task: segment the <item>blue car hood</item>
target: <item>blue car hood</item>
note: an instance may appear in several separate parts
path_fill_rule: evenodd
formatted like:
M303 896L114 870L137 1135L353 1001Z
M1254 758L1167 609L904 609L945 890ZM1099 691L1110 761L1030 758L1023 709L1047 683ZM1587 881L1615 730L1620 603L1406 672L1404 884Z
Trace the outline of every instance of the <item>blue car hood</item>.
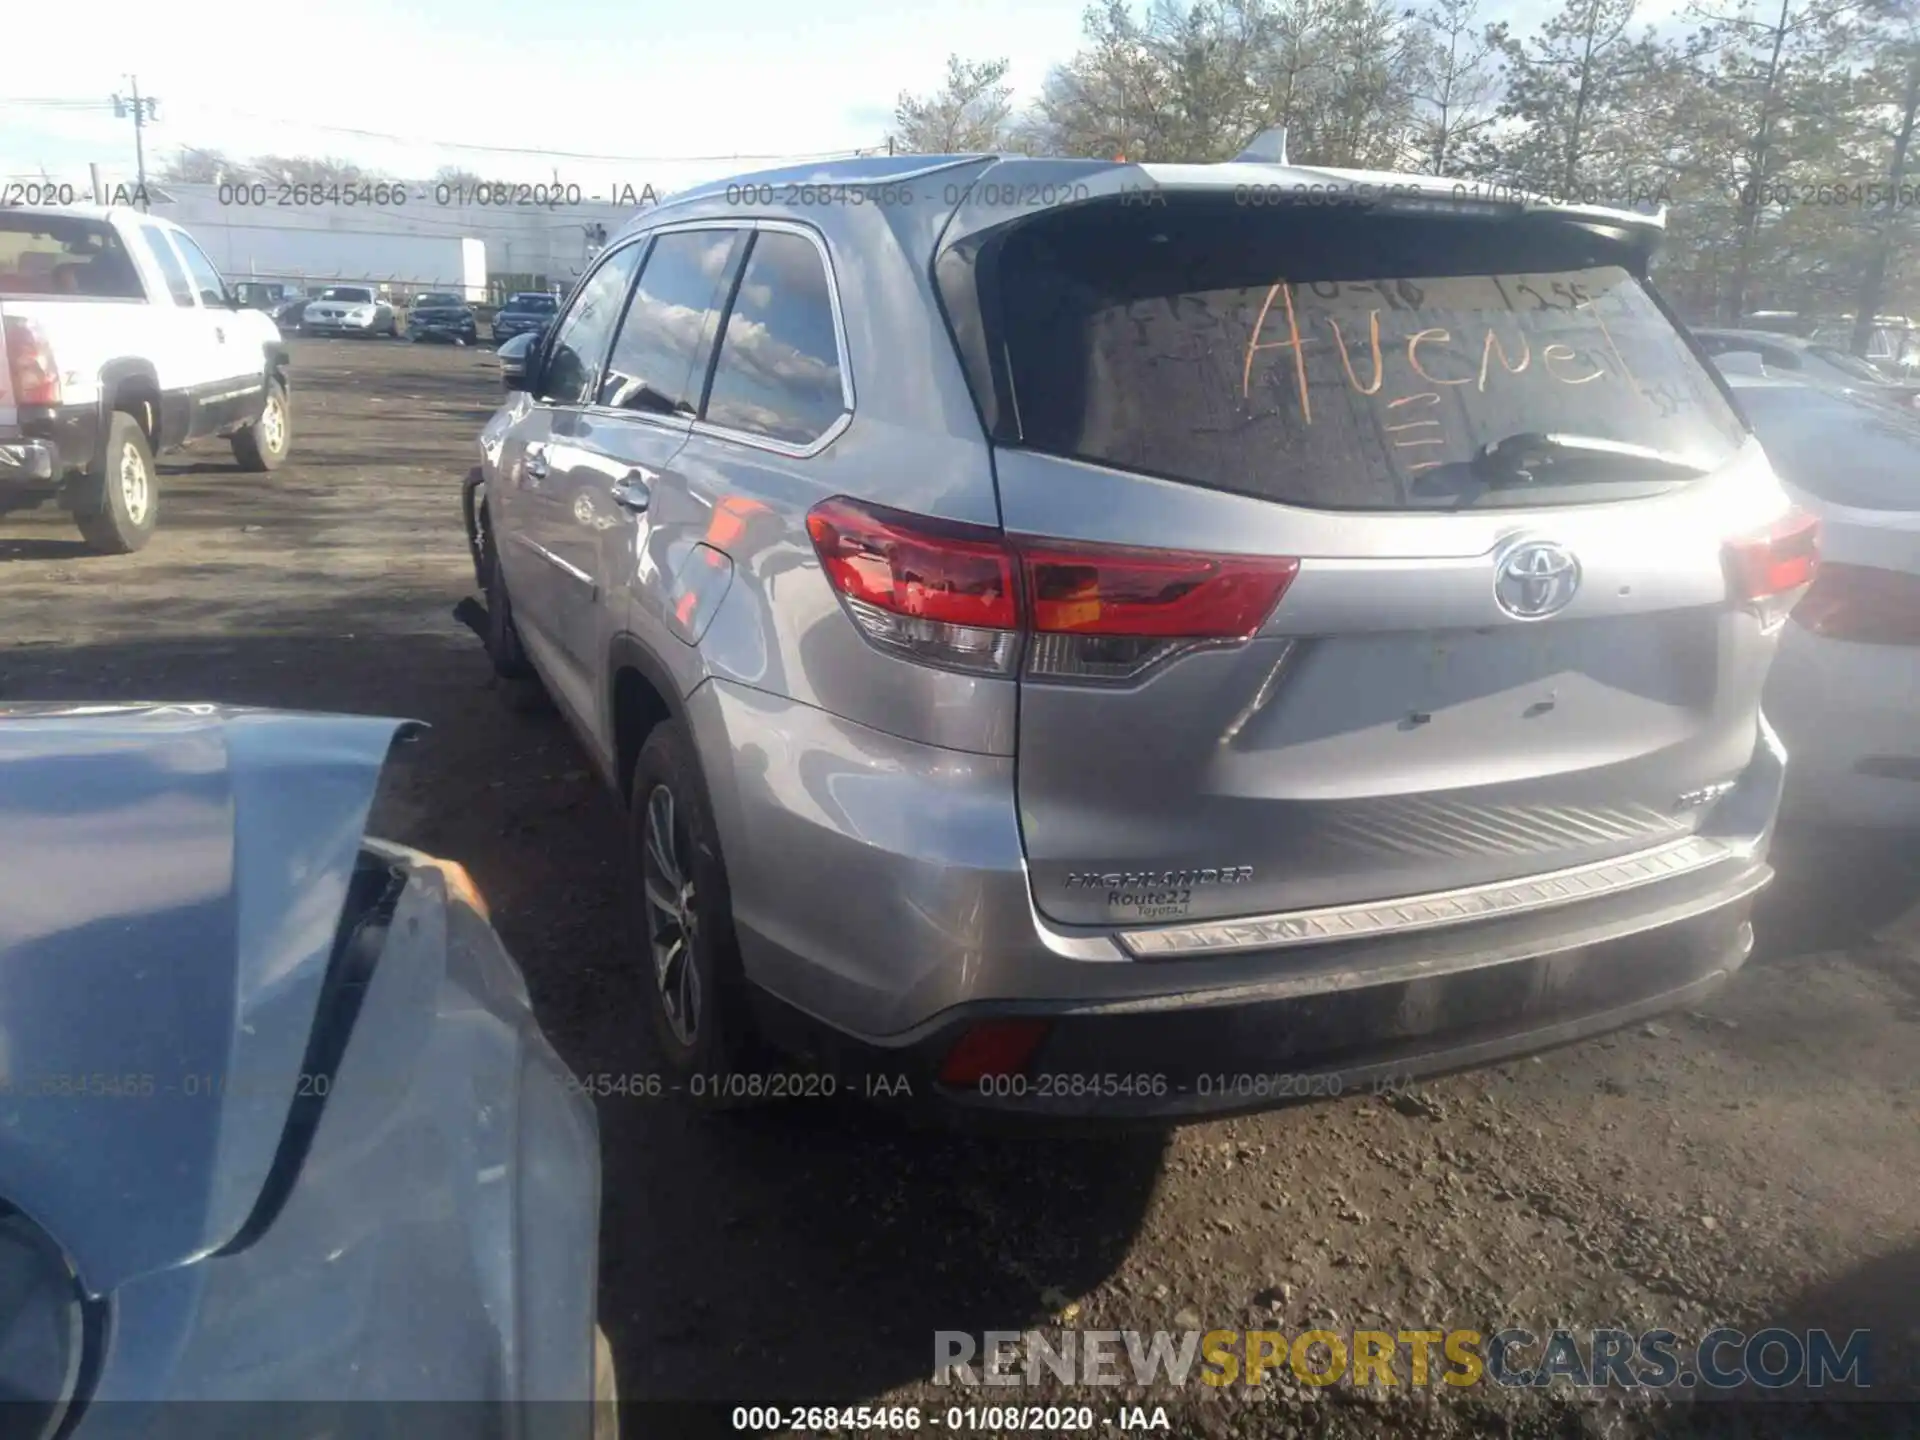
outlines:
M183 706L0 707L0 1197L25 1211L66 1249L90 1293L103 1294L136 1277L201 1257L233 1239L249 1216L276 1156L308 1042L347 887L380 775L402 720Z

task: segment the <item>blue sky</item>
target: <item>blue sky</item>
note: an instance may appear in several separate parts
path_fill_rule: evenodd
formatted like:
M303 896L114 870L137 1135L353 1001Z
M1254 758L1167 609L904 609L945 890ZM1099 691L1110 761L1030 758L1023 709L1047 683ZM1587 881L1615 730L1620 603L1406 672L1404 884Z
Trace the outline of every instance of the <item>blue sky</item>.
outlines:
M1084 0L811 0L803 5L768 1L548 0L533 4L488 0L334 0L324 12L260 5L257 0L194 0L182 7L142 0L93 0L80 44L67 6L16 5L8 21L9 51L34 63L12 66L0 95L0 177L33 176L43 165L57 177L84 180L88 161L100 161L110 176L133 173L132 123L97 111L19 104L35 98L105 102L132 69L160 109L147 134L150 167L183 144L221 150L238 158L265 152L336 155L395 175L424 176L447 163L496 179L576 182L591 191L623 184L669 189L762 165L730 156L803 156L883 143L898 92L937 88L949 54L1009 57L1017 98L1027 98L1080 41ZM1488 15L1530 24L1549 0L1487 0ZM632 156L612 163L496 152L467 146ZM1648 19L1672 9L1676 0L1653 0ZM678 164L650 157L720 157Z

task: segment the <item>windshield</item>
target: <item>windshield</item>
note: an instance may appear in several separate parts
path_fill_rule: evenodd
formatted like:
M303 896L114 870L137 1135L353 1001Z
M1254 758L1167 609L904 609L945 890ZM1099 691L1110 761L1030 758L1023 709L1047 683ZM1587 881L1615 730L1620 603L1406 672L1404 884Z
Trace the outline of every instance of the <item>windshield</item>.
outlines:
M1081 207L1016 228L988 261L1000 297L994 319L1006 349L1020 442L1035 449L1288 503L1335 509L1389 509L1453 503L1484 485L1472 462L1482 447L1520 433L1570 434L1658 451L1702 472L1726 463L1745 440L1741 420L1648 293L1606 243L1569 227L1337 213L1191 206L1182 211ZM1601 460L1626 478L1650 478L1629 455Z
M317 298L324 300L361 303L371 303L374 298L372 291L364 288L335 286L323 289Z
M510 298L505 308L517 311L529 311L539 313L553 313L558 309L555 297L544 294L517 294Z
M413 302L416 308L441 307L457 307L465 304L459 297L451 294L431 293L420 296Z

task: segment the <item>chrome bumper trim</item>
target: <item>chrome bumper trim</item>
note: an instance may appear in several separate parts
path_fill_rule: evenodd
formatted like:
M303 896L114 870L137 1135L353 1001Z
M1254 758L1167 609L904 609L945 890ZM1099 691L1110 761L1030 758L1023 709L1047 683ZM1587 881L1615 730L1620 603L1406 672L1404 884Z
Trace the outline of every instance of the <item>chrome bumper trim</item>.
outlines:
M1123 930L1118 938L1132 956L1155 959L1194 954L1215 955L1309 945L1410 932L1503 917L1606 895L1673 878L1735 857L1730 850L1713 840L1695 835L1631 855L1520 879L1402 898L1178 926Z

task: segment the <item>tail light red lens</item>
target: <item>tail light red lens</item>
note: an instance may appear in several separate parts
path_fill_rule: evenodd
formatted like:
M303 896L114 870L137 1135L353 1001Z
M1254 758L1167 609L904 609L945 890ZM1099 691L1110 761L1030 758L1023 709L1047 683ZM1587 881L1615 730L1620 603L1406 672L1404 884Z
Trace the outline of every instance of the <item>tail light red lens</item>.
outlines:
M1010 629L1019 625L1013 562L996 530L901 515L837 498L815 507L808 515L808 531L834 585L844 596L898 614L955 625Z
M1819 568L1818 551L1819 523L1816 516L1797 510L1759 532L1728 541L1723 554L1731 600L1758 615L1763 632L1771 633L1779 628L1813 582Z
M1920 646L1920 575L1874 567L1832 563L1824 563L1810 591L1792 613L1795 623L1824 638L1871 644Z
M1725 551L1731 598L1744 604L1769 599L1812 584L1818 565L1818 519L1807 512L1795 511L1763 531L1729 541Z
M940 1083L954 1087L974 1086L991 1077L1018 1075L1024 1072L1049 1029L1049 1022L1043 1019L1008 1019L981 1023L970 1027L947 1053L939 1073Z
M60 377L49 340L38 325L22 317L6 317L0 331L4 344L7 371L15 406L56 406L61 403L62 393Z
M1084 634L1192 638L1248 638L1260 627L1298 571L1298 559L1221 556L1017 539L1032 603L1033 629L1042 633Z
M1032 635L1026 658L1030 673L1048 678L1128 681L1183 650L1246 640L1260 628L1299 571L1295 558L1213 555L1004 535L996 530L929 520L836 497L810 511L807 526L829 578L868 638L887 648L950 667L1009 673L1019 661L1021 636Z

